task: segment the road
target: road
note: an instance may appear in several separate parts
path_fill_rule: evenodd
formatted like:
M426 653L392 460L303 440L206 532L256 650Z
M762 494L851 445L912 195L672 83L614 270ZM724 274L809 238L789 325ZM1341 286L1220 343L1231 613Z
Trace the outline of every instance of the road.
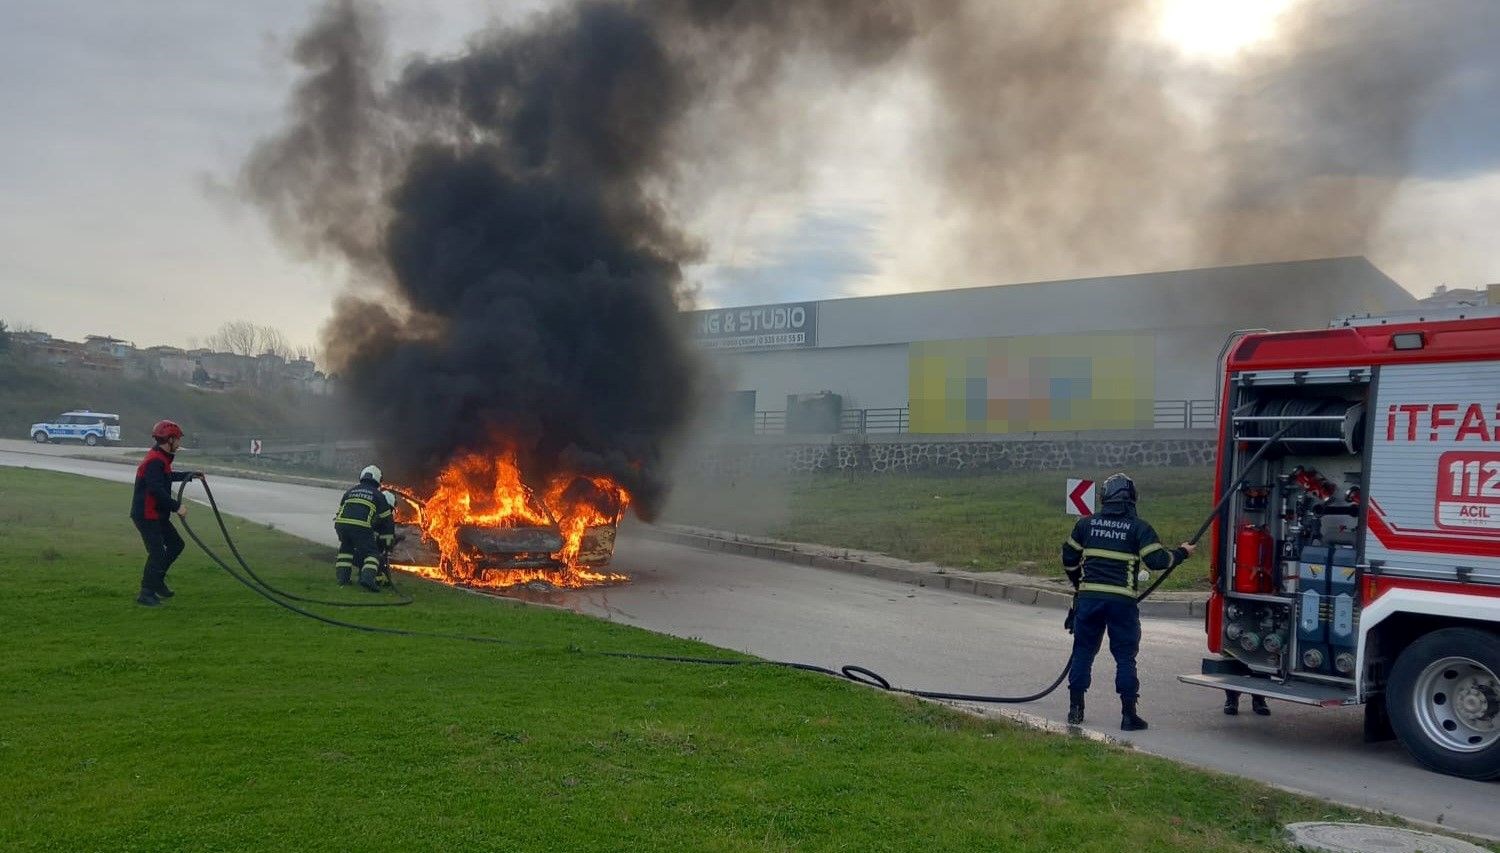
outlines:
M1024 694L1050 683L1067 657L1068 636L1061 630L1059 611L787 564L703 551L626 534L620 540L613 567L633 577L629 586L557 593L551 600L575 611L774 659L796 660L832 667L854 663L873 669L900 687L970 693ZM1238 718L1221 714L1222 694L1177 683L1174 674L1196 671L1203 653L1202 629L1198 620L1144 619L1141 711L1152 727L1127 739L1139 749L1188 763L1463 832L1500 838L1499 784L1473 782L1430 773L1415 765L1396 743L1362 744L1362 715L1358 709L1324 710L1273 702L1271 719L1249 715L1248 702ZM211 482L221 508L325 545L333 542L329 520L338 491L313 487L216 477ZM72 458L22 442L0 441L0 465L44 468L128 483L134 470L124 465ZM1105 651L1096 665L1087 726L1118 737L1118 708L1112 695L1113 664ZM1066 712L1065 688L1023 710L1061 723ZM178 467L191 467L186 454Z

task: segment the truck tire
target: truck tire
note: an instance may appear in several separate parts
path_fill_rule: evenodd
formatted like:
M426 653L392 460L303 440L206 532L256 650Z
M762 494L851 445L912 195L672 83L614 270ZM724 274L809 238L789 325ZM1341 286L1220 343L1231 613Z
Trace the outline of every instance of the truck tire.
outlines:
M99 439L98 434L90 433L85 436L84 441L85 444L90 447L97 446Z
M1435 771L1476 780L1500 779L1500 634L1473 628L1446 628L1427 634L1408 646L1395 661L1387 687L1387 708L1398 740L1419 763Z
M35 443L42 444L48 443L49 439L48 434L44 431L39 430L33 434L32 437Z

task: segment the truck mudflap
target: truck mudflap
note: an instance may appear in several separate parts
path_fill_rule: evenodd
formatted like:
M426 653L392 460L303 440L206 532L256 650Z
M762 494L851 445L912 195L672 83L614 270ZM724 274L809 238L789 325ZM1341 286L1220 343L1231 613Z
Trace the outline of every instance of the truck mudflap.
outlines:
M1262 677L1226 674L1191 674L1177 676L1180 682L1222 690L1227 690L1299 704L1329 708L1349 706L1361 704L1352 691L1340 687L1309 682L1278 682Z

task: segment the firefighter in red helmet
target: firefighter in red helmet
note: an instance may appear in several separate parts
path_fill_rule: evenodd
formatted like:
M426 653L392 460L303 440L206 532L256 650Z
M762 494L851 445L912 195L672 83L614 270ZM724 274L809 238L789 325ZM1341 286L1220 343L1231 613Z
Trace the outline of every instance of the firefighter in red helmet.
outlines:
M203 477L201 472L174 472L171 465L184 435L179 425L169 420L160 420L152 428L153 447L139 465L136 474L130 515L141 536L147 552L137 603L146 606L155 606L175 594L165 585L165 574L184 548L184 542L171 522L172 513L185 517L187 509L172 497L170 484Z

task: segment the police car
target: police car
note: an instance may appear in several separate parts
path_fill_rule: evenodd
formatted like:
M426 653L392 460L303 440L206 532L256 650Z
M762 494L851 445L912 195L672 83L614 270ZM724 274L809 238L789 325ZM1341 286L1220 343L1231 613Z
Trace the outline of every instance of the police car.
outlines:
M58 442L64 440L80 441L89 446L94 446L102 442L119 443L121 434L118 414L83 411L64 412L52 421L33 424L30 429L33 440L38 443Z

